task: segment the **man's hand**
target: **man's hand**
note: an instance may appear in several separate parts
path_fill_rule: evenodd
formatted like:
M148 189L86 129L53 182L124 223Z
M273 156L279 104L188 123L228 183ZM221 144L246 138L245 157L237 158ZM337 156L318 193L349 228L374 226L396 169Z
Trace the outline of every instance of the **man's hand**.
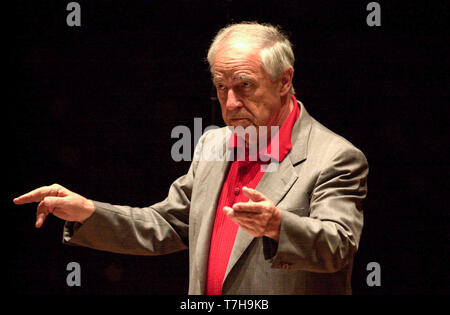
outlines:
M261 193L253 189L243 187L242 191L250 200L244 203L242 202L236 203L231 207L224 207L223 210L227 216L254 237L266 236L279 242L279 237L281 221L281 211L266 197Z
M43 186L14 199L13 202L18 205L34 202L38 202L36 220L36 228L40 228L43 224L48 214L51 213L59 218L64 220L78 222L82 223L94 213L94 203L90 200L69 190L58 184L54 184L50 186Z

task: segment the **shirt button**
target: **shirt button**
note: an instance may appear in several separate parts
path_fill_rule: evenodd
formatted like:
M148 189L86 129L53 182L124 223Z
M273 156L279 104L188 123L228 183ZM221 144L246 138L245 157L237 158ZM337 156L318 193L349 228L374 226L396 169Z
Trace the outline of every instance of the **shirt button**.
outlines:
M290 263L282 263L280 267L282 268L280 269L289 269L291 265Z
M236 196L239 195L240 191L240 189L241 188L237 187L234 189L234 193Z

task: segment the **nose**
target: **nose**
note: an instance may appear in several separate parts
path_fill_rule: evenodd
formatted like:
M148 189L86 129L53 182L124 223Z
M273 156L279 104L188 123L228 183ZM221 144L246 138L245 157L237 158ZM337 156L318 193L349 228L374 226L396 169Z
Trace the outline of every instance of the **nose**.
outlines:
M240 101L238 97L234 91L232 90L234 89L229 89L228 92L226 103L226 108L229 110L233 110L237 108L242 107L242 101Z

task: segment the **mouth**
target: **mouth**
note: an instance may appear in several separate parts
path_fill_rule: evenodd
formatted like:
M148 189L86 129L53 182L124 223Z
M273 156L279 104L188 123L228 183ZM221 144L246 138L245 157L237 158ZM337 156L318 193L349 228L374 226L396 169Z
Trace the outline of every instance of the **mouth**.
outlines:
M251 125L251 120L247 118L233 118L229 120L229 125L237 127L237 126L241 126L245 128L246 127L250 125Z
M246 118L231 118L230 120L234 122L245 121L250 121L250 119Z

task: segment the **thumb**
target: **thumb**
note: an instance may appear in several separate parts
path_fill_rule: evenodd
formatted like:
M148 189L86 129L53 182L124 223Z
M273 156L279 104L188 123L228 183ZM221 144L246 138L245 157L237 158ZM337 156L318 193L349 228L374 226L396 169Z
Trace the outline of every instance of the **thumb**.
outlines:
M226 206L223 209L224 213L228 216L232 216L234 211L233 208Z
M242 189L244 195L250 199L251 201L258 202L267 200L267 197L266 197L261 193L255 190L244 186Z

